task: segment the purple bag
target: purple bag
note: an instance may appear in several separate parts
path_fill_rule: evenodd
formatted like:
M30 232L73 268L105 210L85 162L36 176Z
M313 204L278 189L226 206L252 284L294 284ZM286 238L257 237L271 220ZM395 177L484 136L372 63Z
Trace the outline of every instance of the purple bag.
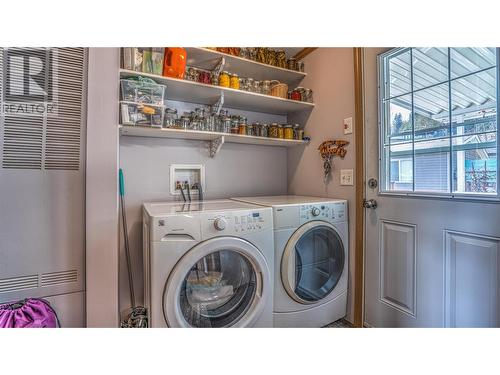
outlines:
M56 328L60 326L57 315L48 302L42 299L34 298L30 298L18 302L3 304L0 305L0 328Z

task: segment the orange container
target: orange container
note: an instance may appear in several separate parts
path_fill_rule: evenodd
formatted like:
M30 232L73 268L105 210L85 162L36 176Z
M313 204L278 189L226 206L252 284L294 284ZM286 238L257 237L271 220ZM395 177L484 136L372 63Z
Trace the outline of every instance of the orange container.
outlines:
M187 51L183 48L166 48L165 51L163 71L163 76L171 77L176 78L182 79L184 76L186 66L187 58Z

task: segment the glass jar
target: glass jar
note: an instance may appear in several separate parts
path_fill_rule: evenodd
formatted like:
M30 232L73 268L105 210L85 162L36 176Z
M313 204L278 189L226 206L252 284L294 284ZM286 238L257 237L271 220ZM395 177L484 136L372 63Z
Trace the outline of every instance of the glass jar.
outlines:
M164 126L166 128L170 128L175 127L176 121L178 117L176 109L167 108L165 109Z
M284 132L284 139L286 139L290 140L294 139L294 134L293 127L291 124L287 124L283 126Z
M288 59L287 64L287 68L290 70L297 70L297 60L294 58L292 57Z
M277 123L273 123L269 126L268 137L273 138L279 138L279 128Z
M222 118L221 127L221 132L226 133L230 133L232 124L231 122L231 118L227 116L225 116Z
M240 83L239 76L236 74L232 74L230 77L230 88L235 89L240 89Z
M256 80L253 83L253 89L252 91L256 93L261 93L261 86L260 81Z
M233 117L231 120L231 124L230 133L233 134L238 134L239 132L239 125L240 121L237 117Z
M254 136L261 136L261 129L262 127L260 123L259 122L255 122L254 124L253 122L253 130Z
M247 124L246 135L250 136L254 136L256 135L255 130L256 129L254 125L255 124Z
M251 78L246 78L246 90L249 91L253 91L254 80Z
M264 137L268 137L268 131L269 127L268 124L261 124L260 129L260 136Z
M290 99L300 101L302 100L302 98L301 94L298 89L295 89L290 92Z
M228 72L226 71L222 71L219 76L218 81L219 86L225 87L229 87L230 85L230 77Z
M278 125L278 138L283 139L284 139L284 130L283 125L279 124Z
M238 134L242 135L246 135L247 133L247 126L246 122L241 122L239 125L239 130Z
M180 119L180 127L185 130L189 129L190 123L190 118L188 116L182 115Z
M310 89L304 89L304 96L303 100L310 103L313 103L313 91Z
M295 124L293 127L293 131L294 139L298 140L302 138L299 138L299 132L300 128L299 124Z
M303 61L298 61L297 63L297 67L298 71L303 72L305 72L305 68L304 63Z
M276 65L281 68L287 68L287 63L286 54L284 50L278 50L276 53Z
M265 81L261 81L261 93L266 95L270 95L270 81L268 80L263 80Z

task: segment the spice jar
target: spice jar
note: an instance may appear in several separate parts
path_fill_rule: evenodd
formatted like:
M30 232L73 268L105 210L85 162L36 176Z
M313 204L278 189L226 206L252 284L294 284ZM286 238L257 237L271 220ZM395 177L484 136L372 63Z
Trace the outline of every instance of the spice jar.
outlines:
M269 128L268 135L268 137L273 138L279 138L279 128L277 123L272 123Z
M253 83L253 89L252 91L256 93L261 93L261 86L260 81L255 80Z
M278 138L283 139L284 137L284 130L283 125L279 124L278 125Z
M232 125L231 118L227 116L222 117L221 132L226 133L231 133L231 127Z
M270 85L270 81L268 80L263 80L265 81L261 81L261 93L267 95L269 95L271 90Z
M254 80L251 78L246 78L246 85L245 89L248 91L253 91Z
M230 85L230 77L228 72L226 71L222 71L219 76L218 85L224 87L229 87Z
M255 132L255 126L252 124L247 124L246 135L250 136L254 136L256 135Z
M262 136L261 134L262 130L262 126L259 122L255 122L254 124L253 122L253 130L254 136Z
M237 74L232 74L230 77L230 88L236 89L240 89L240 82L239 78Z
M288 140L294 139L294 134L293 127L291 124L287 124L283 126L284 130L284 139L290 139Z
M261 124L260 129L260 136L264 137L268 137L268 131L269 127L268 124Z
M246 135L247 133L247 124L245 119L245 122L240 122L239 127L239 132L237 132L241 135Z
M180 125L182 129L188 129L190 125L190 118L187 116L181 116L180 121Z
M231 119L231 123L230 132L232 134L238 134L239 132L239 122L240 124L239 118L235 117Z

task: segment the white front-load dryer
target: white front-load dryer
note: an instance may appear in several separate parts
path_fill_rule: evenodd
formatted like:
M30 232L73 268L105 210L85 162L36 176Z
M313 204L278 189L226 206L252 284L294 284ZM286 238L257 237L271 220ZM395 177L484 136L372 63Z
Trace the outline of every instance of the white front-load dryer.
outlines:
M228 200L186 203L144 203L143 208L143 241L145 300L150 327L272 327L274 252L272 217L272 209Z
M348 232L347 201L334 199L298 196L271 196L267 197L250 197L232 198L236 200L273 208L275 252L274 307L274 327L321 327L345 316L347 307L348 273Z

